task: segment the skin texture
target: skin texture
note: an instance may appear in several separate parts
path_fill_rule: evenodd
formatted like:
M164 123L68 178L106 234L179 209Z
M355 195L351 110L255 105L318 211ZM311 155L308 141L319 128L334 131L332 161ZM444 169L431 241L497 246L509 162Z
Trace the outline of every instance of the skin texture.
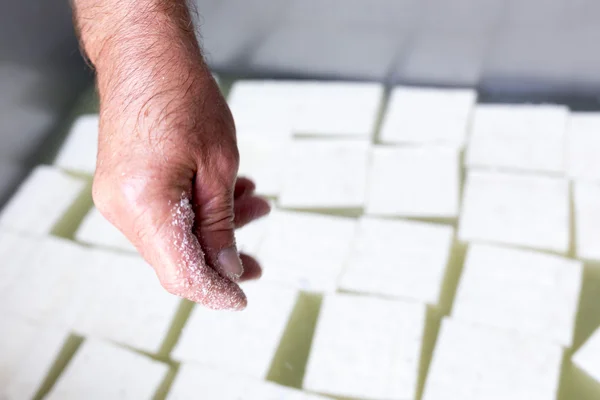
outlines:
M100 128L98 162L93 188L94 201L101 213L130 239L142 255L154 268L163 287L174 294L215 309L244 309L247 300L237 281L260 277L260 265L248 255L236 256L234 229L269 213L269 204L254 194L254 184L246 179L236 179L239 161L232 115L203 59L196 37L189 9L184 1L172 0L74 0L73 5L76 26L84 52L95 70L100 101Z

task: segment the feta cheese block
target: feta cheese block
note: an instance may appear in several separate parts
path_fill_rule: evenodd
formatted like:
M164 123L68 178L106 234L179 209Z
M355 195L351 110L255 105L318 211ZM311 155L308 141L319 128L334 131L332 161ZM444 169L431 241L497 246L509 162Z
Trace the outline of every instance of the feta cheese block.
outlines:
M191 364L183 364L180 368L166 400L186 400L197 398L199 394L208 399L231 400L325 400L325 397L303 392L299 390L264 381L214 369Z
M478 105L475 110L472 130L466 154L466 164L470 167L485 167L526 171L536 171L552 173L564 173L564 149L567 124L568 110L565 106L547 105Z
M566 167L568 176L573 179L579 181L585 181L600 182L600 155L600 113L582 112L570 113L568 124L566 140Z
M281 138L292 137L292 116L298 84L292 81L256 80L241 80L234 83L231 89L227 100L235 121L238 139L246 136L250 137Z
M89 174L95 173L98 145L99 114L90 114L78 117L73 124L55 160L54 164L64 169L71 171Z
M476 241L493 242L554 251L563 253L567 251L569 246L569 185L566 179L531 175L520 175L496 172L470 171L466 178L458 236L462 241Z
M79 302L83 305L75 318L73 326L75 331L83 335L109 340L151 353L158 353L167 335L180 303L179 297L170 294L162 288L152 268L138 256L104 252L97 250L88 250L88 266L85 278L78 296Z
M238 175L252 179L256 185L256 194L265 196L276 197L280 194L283 183L284 176L283 172L288 160L288 148L290 140L278 137L266 138L259 135L248 135L238 137L238 147L240 155L240 163Z
M345 208L353 209L360 208L364 206L370 145L365 141L339 141L308 140L293 142L290 148L284 174L283 185L279 202L280 207L308 209Z
M0 212L0 227L4 229L32 234L48 234L61 219L70 207L74 204L86 185L84 181L73 177L55 168L47 166L38 166L31 173Z
M8 400L31 399L41 387L46 377L50 372L53 365L57 359L68 337L69 331L40 325L15 317L9 317L4 314L0 314L0 369L0 398Z
M339 283L340 288L348 291L418 300L433 305L437 304L450 255L453 238L453 227L413 221L393 220L386 220L368 217L363 217L359 222L356 236L353 240L351 253Z
M235 230L235 234L237 249L239 252L255 256L258 252L263 241L271 221L270 216L266 216L247 224L242 227ZM276 208L272 208L272 214Z
M309 81L298 83L299 87L298 94L294 96L297 102L292 113L293 123L292 128L295 135L302 135L333 137L353 137L368 140L374 135L384 90L383 85L375 83L345 82L327 82Z
M131 252L138 252L131 242L94 207L88 213L83 220L75 233L75 237L77 241L94 246L105 247Z
M396 87L392 91L383 122L380 138L381 142L390 144L409 143L429 145L437 144L461 147L465 144L476 97L475 91L470 89L440 89L428 88Z
M350 295L336 294L325 296L323 302L315 333L303 383L304 389L314 392L349 398L402 400L415 398L426 312L424 304Z
M525 250L473 243L468 250L460 283L458 287L452 313L453 318L478 324L518 331L567 347L572 345L576 318L582 284L583 266L581 262L554 255Z
M437 341L424 389L423 400L471 400L494 399L529 400L553 400L557 398L563 352L559 345L551 343L519 333L472 325L450 319L444 319Z
M457 217L459 207L459 189L460 185L459 154L457 148L441 147L377 147L373 150L370 170L368 176L368 184L366 204L366 213L370 215L445 218Z
M600 184L582 182L573 184L574 217L575 219L575 249L578 257L583 259L596 261L600 260Z
M67 366L46 398L50 400L100 399L152 399L166 375L168 371L168 366L145 356L111 343L93 339L86 339Z
M8 292L19 286L19 279L22 274L26 272L24 265L26 265L27 261L34 252L37 244L37 240L32 240L26 235L10 232L6 232L0 229L0 266L0 309L9 306L5 304L1 302L8 299L6 297Z
M7 268L16 272L12 277L13 281L0 291L0 313L5 313L17 316L45 326L55 326L65 330L71 327L73 316L80 304L77 290L87 266L84 249L72 242L62 239L50 237L23 237L15 244L14 250L19 251L18 246L25 242L29 242L26 246L27 252L18 258L17 269L13 269L13 260L8 260Z
M349 218L325 215L277 210L271 214L268 228L257 255L263 267L263 280L273 281L290 285L309 292L328 292L335 291L338 279L350 251L352 245L351 241L356 230L356 220Z
M591 336L572 357L572 363L596 381L600 383L600 329L597 329Z
M297 291L293 288L260 282L253 282L242 285L248 299L248 306L243 313L226 313L198 306L193 311L173 352L172 357L177 360L196 363L212 369L221 369L230 373L262 379L266 377L297 299Z

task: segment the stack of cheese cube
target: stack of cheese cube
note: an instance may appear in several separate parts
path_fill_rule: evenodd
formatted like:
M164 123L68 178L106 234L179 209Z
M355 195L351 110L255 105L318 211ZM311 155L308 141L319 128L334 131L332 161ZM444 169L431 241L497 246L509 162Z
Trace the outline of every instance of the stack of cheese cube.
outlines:
M581 333L576 325L585 268L594 269L600 255L600 114L571 112L563 105L478 105L475 90L393 87L388 93L377 83L243 80L235 82L227 99L236 122L241 159L240 174L256 181L257 191L273 203L273 214L237 231L237 249L257 257L264 269L261 281L242 283L250 304L241 314L209 310L165 293L153 271L123 234L110 224L91 203L90 182L95 170L99 115L84 115L75 120L53 166L37 166L0 213L0 324L4 333L0 345L0 398L119 399L313 400L335 398L370 400L478 400L482 399L555 400L565 378L560 370L574 352L575 372L600 382L600 329L580 349Z

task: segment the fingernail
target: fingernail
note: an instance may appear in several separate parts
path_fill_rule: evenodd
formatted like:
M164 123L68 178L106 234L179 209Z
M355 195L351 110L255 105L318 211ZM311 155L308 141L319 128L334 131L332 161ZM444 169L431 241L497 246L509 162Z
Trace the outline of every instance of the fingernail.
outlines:
M234 280L238 280L241 276L243 272L243 266L236 248L235 246L224 249L220 252L218 256L218 261L221 272L226 275L229 279Z

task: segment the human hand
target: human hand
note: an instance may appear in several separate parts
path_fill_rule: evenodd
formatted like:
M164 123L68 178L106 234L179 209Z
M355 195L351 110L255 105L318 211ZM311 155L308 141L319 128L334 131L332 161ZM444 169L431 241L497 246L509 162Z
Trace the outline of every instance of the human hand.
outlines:
M105 39L99 48L94 41L86 50L96 68L100 105L100 127L98 160L93 189L94 200L100 212L126 235L155 270L162 285L170 292L215 309L243 309L246 304L245 295L236 282L260 275L260 268L254 259L244 255L238 258L233 229L269 213L269 203L253 194L253 183L245 179L236 180L239 160L232 116L213 78L203 61L195 38L180 23L189 19L187 8L173 7L174 1L147 0L164 4L166 8L155 9L153 15L145 14L130 22L127 29ZM80 33L85 47L85 34L80 26ZM123 18L131 18L131 13L124 13ZM144 29L153 31L140 34Z

